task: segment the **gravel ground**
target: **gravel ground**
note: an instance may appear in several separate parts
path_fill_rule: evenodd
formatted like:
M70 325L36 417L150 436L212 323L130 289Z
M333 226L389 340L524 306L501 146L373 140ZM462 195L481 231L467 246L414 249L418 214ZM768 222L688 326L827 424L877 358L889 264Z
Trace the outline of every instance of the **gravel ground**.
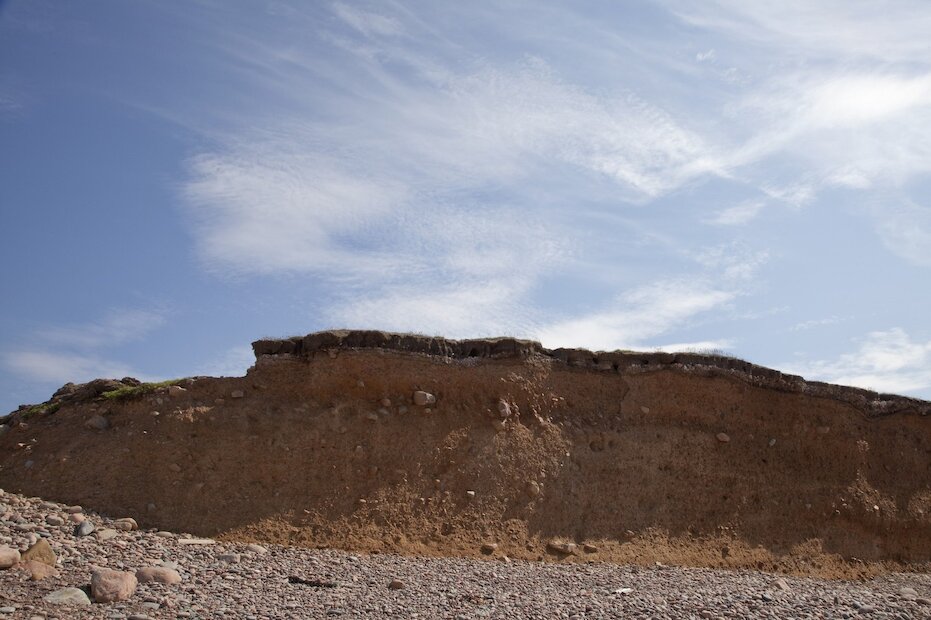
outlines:
M0 618L74 618L327 618L768 618L931 618L931 574L891 574L866 582L829 581L745 571L623 566L600 563L538 563L506 560L430 559L381 555L361 556L335 551L220 543L167 532L120 531L115 520L69 507L0 491L0 546L24 551L41 538L48 540L56 554L58 575L33 582L21 564L0 571ZM88 591L93 571L101 567L132 572L151 565L175 569L182 579L179 584L140 583L126 600L77 606L52 604L44 600L47 595L70 586ZM74 530L82 516L96 528L82 537Z

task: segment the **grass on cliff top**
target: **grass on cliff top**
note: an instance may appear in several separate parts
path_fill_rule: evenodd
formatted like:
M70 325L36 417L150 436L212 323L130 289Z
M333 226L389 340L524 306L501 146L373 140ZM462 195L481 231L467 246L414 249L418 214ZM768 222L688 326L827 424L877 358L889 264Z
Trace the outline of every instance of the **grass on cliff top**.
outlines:
M61 404L57 402L53 403L45 403L33 405L25 409L22 414L22 419L25 420L33 416L46 413L51 414L56 412L60 408Z
M151 383L142 383L137 386L127 386L101 393L101 397L107 400L118 400L142 395L151 393L159 388L166 387L178 383L182 379L171 379L166 381Z

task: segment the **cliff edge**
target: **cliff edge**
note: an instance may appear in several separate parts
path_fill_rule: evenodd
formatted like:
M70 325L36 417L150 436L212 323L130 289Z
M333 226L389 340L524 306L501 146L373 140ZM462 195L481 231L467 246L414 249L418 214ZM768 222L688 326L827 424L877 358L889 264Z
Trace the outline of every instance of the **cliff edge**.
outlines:
M6 419L0 439L0 488L136 518L143 527L183 530L227 539L428 555L456 555L742 567L844 577L931 567L931 402L814 382L724 356L544 348L536 342L506 338L461 341L372 331L327 331L296 338L255 341L256 363L243 378L194 378L152 385L126 378L65 386L45 404L22 408Z

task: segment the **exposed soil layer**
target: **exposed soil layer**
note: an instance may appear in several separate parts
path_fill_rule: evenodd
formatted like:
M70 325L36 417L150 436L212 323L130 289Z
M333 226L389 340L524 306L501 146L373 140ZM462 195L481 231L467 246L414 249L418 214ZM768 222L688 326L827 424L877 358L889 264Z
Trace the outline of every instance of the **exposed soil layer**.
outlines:
M330 332L298 339L256 342L257 363L244 378L198 378L116 399L99 396L120 383L66 388L47 407L15 411L0 438L0 487L115 514L133 515L142 525L237 540L424 555L483 556L483 550L526 559L584 560L755 568L832 577L865 577L889 570L929 570L931 558L931 403L811 382L728 358L688 355L548 351L537 344L507 339L461 342L366 332ZM412 400L417 389L433 395L437 402L418 406Z

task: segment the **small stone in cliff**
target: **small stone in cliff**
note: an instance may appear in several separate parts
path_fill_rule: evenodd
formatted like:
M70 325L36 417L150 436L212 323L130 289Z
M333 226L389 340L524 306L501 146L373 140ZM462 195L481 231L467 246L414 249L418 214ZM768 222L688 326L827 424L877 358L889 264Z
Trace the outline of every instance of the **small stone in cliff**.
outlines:
M56 605L91 605L91 601L83 590L72 587L56 590L44 597L44 601Z
M499 416L504 419L508 418L511 414L511 408L509 403L504 399L499 399L497 406Z
M59 572L56 568L45 563L33 560L29 560L20 563L17 567L29 573L29 579L33 581L39 581L48 578L54 578L59 576Z
M415 405L420 406L424 406L433 404L436 402L436 398L433 394L423 391L418 390L413 393L413 401Z
M492 420L492 424L493 428L497 431L502 431L506 429L506 422L502 419L496 418Z
M230 397L235 399L239 399L244 397L244 392L241 390L235 390L231 392Z
M552 552L563 555L574 555L577 551L577 545L574 543L558 541L554 541L547 542L547 549Z
M55 566L57 562L57 558L48 541L43 538L39 540L29 548L26 552L22 554L22 561L34 561L43 563L51 566Z
M92 533L95 529L95 527L91 521L85 520L77 525L75 529L75 536L83 537L88 535Z
M587 553L594 553L598 552L599 548L595 545L591 543L584 543L582 547L583 547L583 550Z
M21 559L21 555L18 549L15 549L7 547L0 547L0 569L7 569L17 564Z
M716 435L717 440L722 443L726 443L730 442L730 436L725 433L721 432Z
M403 589L405 586L404 582L398 579L393 579L388 583L388 588L392 590L396 590Z
M535 497L539 496L541 492L540 484L532 480L527 483L526 489L526 493L531 497Z
M486 555L491 555L496 551L498 547L497 543L484 543L481 547L481 552Z
M136 576L130 572L107 569L98 569L93 572L91 578L91 592L95 601L101 603L115 602L129 599L135 592L138 582Z
M182 387L178 385L172 385L168 386L168 395L172 397L177 397L185 394L187 390Z
M180 575L177 571L167 567L158 566L156 567L147 567L137 570L135 574L139 583L157 583L171 585L181 583L182 579Z
M99 415L95 415L90 418L84 423L85 427L90 429L103 431L109 428L110 426L109 420L103 416Z
M168 467L169 470L175 473L180 473L182 469L180 465L176 463L171 463Z
M392 403L392 401L388 398L382 398L380 401L381 406L384 407L391 407Z

